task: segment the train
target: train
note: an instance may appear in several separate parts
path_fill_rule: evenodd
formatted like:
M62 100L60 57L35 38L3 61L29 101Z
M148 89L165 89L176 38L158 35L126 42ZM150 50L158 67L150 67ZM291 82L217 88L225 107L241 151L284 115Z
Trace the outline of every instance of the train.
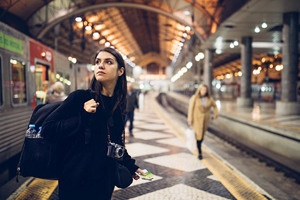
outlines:
M0 164L1 168L0 173L0 186L4 184L13 177L14 177L17 163L24 139L24 137L32 111L38 104L43 103L42 98L46 88L45 84L53 84L57 81L63 82L66 96L76 89L86 89L91 79L92 73L90 65L73 63L68 57L51 48L16 30L1 22L0 23L0 101Z

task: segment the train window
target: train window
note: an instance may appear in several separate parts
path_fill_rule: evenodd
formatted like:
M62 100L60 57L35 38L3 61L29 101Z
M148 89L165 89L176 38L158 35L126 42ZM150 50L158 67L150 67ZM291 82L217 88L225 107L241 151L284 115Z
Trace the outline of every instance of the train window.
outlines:
M3 104L3 94L2 91L3 93L2 80L3 80L2 73L2 57L0 53L0 106L4 105Z
M12 58L10 59L11 85L12 103L15 104L20 104L25 103L27 102L26 79L25 72L26 66L25 61L22 61Z

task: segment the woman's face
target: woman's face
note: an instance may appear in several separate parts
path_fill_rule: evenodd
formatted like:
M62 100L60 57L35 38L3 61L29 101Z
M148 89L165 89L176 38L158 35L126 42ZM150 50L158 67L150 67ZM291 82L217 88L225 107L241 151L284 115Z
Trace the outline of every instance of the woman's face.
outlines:
M101 51L97 56L95 62L95 67L94 74L97 81L102 83L109 82L107 83L114 82L116 83L118 79L118 77L122 75L124 71L124 68L118 69L118 63L115 57L111 54L107 52L103 51Z
M206 87L202 87L200 90L200 92L201 96L205 96L207 92L207 88Z

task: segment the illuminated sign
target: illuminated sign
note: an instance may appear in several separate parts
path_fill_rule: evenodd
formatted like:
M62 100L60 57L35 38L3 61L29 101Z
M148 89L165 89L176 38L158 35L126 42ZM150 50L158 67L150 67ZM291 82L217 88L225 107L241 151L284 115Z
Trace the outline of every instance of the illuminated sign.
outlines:
M22 41L19 40L2 33L1 31L0 34L0 47L11 51L14 52L21 54L23 54L23 45Z

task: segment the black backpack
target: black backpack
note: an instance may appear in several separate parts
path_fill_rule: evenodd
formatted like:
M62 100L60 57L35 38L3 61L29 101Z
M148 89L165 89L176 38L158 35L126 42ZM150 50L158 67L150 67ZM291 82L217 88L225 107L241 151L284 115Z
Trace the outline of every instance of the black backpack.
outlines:
M17 174L16 179L18 183L18 175L25 177L29 176L38 178L47 179L58 180L61 170L61 168L65 161L67 156L71 153L73 149L76 145L80 138L76 141L72 148L67 152L60 152L60 146L59 141L52 141L42 138L29 138L25 137L17 169ZM41 127L46 118L60 106L63 102L54 102L56 103L45 104L41 104L37 106L34 110L30 119L29 124L35 124L36 132L39 127ZM90 131L91 123L91 117L85 131L85 142L88 143L90 138L91 130ZM94 97L90 89L88 89L92 99Z
M57 141L50 141L43 138L29 138L25 137L17 169L17 175L16 179L18 183L18 175L22 175L24 177L30 176L38 178L46 179L50 179L57 180L59 176L59 167L61 166L61 162L59 154L59 145ZM62 102L54 102L56 103L45 104L41 104L37 106L34 110L30 119L29 124L35 124L36 130L37 132L40 125L41 127L46 118L62 104Z
M32 114L28 125L30 124L34 124L35 126L36 131L38 132L39 127L41 127L46 118L55 110L62 104L62 101L58 102L57 102L46 104L39 104L34 110Z

